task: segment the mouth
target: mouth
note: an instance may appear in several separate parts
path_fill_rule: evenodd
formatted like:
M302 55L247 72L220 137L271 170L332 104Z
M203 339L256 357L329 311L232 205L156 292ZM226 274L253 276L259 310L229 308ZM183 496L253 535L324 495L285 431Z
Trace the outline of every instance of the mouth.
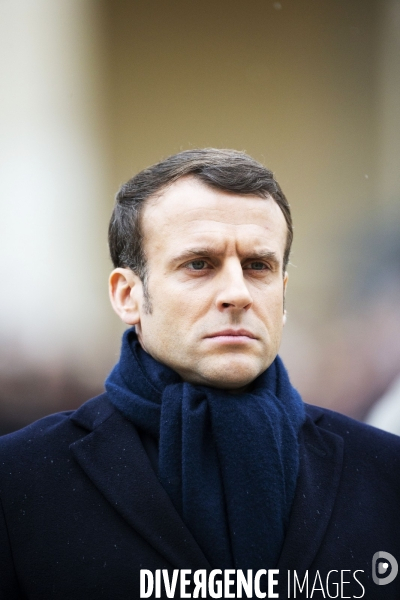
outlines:
M211 339L217 342L230 343L247 343L251 340L256 339L256 336L249 331L244 329L237 329L239 330L231 329L226 329L206 336L206 339Z

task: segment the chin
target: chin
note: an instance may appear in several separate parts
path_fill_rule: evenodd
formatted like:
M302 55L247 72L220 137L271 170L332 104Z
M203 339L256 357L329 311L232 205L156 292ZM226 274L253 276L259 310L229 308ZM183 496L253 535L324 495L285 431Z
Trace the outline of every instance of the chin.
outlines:
M214 359L210 369L205 369L202 375L207 381L207 385L218 388L229 389L238 389L246 387L260 375L267 367L254 360L245 359L236 356L236 357L223 360Z

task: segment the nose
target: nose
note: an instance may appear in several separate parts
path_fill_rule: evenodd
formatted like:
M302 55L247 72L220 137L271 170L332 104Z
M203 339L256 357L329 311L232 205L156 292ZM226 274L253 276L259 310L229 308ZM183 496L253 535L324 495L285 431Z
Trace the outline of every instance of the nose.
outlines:
M246 310L251 307L253 301L245 280L242 267L239 260L232 260L222 270L218 279L219 289L216 299L217 306L220 311L231 310Z

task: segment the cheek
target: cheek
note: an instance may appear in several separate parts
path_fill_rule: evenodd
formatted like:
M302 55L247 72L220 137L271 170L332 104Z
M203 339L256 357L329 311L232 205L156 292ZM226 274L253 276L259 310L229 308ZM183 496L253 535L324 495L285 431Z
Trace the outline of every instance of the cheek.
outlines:
M272 289L262 293L253 296L254 304L253 303L254 308L258 307L258 311L267 319L270 321L275 320L278 315L283 313L283 289L280 287L276 289Z
M144 314L142 320L142 327L154 340L169 338L173 337L173 331L181 330L189 319L190 308L187 301L186 295L182 294L180 296L174 291L164 288L159 287L158 289L150 291L152 310L151 314Z
M174 284L171 284L158 289L154 298L154 312L160 312L160 319L170 319L172 325L177 319L188 323L197 319L207 312L210 306L210 294L204 287L189 288L183 285L183 289Z

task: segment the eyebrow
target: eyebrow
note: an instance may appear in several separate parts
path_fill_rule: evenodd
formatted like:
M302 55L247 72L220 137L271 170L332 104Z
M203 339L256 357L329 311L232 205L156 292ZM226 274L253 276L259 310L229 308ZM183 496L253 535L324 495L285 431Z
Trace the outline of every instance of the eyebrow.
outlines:
M203 246L201 247L195 247L186 249L172 258L170 263L175 263L184 260L188 260L193 257L205 256L213 258L220 256L221 252L216 248L212 246ZM265 249L261 249L259 250L255 250L245 256L246 259L261 260L267 260L279 266L280 262L279 259L275 252Z

